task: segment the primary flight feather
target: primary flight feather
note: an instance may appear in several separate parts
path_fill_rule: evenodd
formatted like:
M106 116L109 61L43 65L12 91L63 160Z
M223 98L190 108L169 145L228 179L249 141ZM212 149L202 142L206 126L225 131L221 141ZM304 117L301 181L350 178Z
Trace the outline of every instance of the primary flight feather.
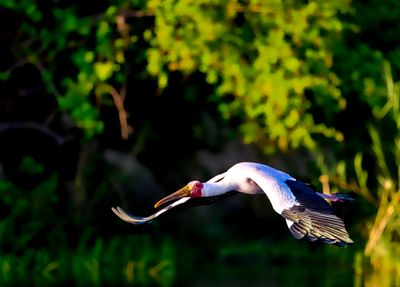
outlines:
M263 164L248 162L241 162L231 167L224 173L218 175L203 183L199 181L192 181L176 192L162 199L155 204L156 208L169 202L174 201L149 217L139 217L130 215L119 207L111 209L114 213L124 221L134 224L139 224L149 222L160 215L173 208L186 202L191 203L208 204L229 196L238 192L249 194L260 194L265 193L269 199L274 210L284 218L290 231L295 238L315 241L342 246L353 243L349 236L342 219L335 215L333 208L327 201L354 201L351 197L345 194L325 194L316 192L307 184L297 180L288 174Z

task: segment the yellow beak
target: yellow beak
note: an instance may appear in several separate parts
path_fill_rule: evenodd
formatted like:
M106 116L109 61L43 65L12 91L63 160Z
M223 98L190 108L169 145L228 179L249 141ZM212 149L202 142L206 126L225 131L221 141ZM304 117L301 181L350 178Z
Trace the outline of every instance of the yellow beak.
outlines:
M163 198L157 202L154 206L154 208L156 208L168 202L178 200L184 197L189 197L191 193L192 187L188 185L185 186L177 191Z

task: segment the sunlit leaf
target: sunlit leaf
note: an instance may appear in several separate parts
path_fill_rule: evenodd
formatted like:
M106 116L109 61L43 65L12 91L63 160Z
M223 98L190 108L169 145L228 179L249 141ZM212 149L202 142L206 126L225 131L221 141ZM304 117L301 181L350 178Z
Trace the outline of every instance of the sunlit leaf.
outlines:
M112 62L96 62L94 65L94 70L98 78L102 81L104 81L111 77L111 76L113 72L114 66Z

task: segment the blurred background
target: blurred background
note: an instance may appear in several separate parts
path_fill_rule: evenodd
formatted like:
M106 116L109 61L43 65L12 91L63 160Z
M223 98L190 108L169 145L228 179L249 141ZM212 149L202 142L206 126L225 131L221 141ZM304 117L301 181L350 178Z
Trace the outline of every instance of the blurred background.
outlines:
M399 77L400 63L400 2L395 0L380 1L342 0L309 1L169 0L66 1L2 0L0 4L0 260L0 286L32 282L39 285L66 283L73 285L176 286L400 286L400 99ZM172 211L149 225L133 226L121 221L110 210L110 206L121 206L133 214L143 216L151 214L156 201L194 179L205 181L240 161L255 161L265 163L312 184L321 192L347 192L358 200L353 204L335 205L338 214L344 219L355 244L346 248L297 241L290 234L283 219L273 211L265 196L238 195L210 206Z

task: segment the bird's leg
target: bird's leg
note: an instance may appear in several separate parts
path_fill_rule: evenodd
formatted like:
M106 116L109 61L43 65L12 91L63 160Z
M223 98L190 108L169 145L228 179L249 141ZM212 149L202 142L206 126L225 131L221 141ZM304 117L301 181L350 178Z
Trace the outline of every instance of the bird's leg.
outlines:
M330 194L316 193L320 196L326 200L333 202L342 202L349 201L354 202L355 200L347 194L342 193Z

